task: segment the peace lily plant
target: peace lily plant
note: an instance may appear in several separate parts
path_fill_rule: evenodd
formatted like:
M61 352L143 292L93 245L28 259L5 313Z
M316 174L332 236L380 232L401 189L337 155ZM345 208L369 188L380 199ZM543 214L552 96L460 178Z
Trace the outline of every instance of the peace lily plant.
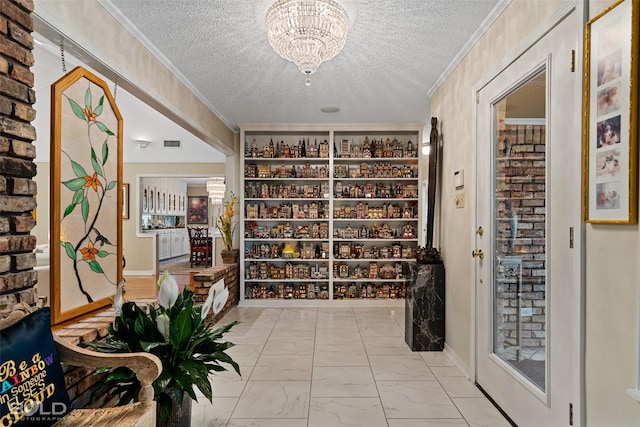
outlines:
M229 295L222 280L212 286L203 305L195 305L192 299L193 293L187 286L181 293L175 279L165 271L158 282L158 306L139 307L135 302L122 302L121 285L114 300L116 315L113 327L108 328L108 335L105 342L90 344L96 349L103 352L150 352L162 361L163 371L153 384L161 422L166 423L172 415L172 396L181 404L185 393L197 402L194 386L210 401L212 401L212 389L209 377L210 373L228 370L219 363L230 364L239 375L239 367L226 352L234 344L222 341L222 335L239 322L234 322L214 330L209 328L206 319L212 308L215 315L224 307ZM133 373L126 368L108 369L108 374L96 393L100 395L106 392L119 397L119 404L129 403L137 398L140 385Z

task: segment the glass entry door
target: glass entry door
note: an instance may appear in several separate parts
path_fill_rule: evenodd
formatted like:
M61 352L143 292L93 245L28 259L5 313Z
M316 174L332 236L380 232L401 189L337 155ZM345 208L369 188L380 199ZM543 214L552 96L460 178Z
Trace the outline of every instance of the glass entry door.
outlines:
M543 69L525 81L512 92L493 104L493 154L493 244L495 261L493 265L494 308L493 319L493 352L530 382L544 392L546 379L546 334L547 330L546 305L547 228L546 213L546 103L545 101L547 72Z
M580 425L580 346L581 208L580 74L572 72L566 61L577 44L579 24L576 12L572 12L537 42L479 90L476 114L476 234L474 251L476 310L475 353L475 380L520 427Z

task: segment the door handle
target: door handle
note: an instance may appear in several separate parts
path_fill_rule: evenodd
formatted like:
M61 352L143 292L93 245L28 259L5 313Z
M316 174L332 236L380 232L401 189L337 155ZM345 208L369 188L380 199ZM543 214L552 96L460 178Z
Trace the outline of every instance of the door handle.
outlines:
M477 249L479 250L473 250L472 253L472 257L475 258L480 258L481 260L484 258L484 254L482 249Z
M477 234L482 237L484 233L484 230L482 226L479 226L476 231L476 235Z

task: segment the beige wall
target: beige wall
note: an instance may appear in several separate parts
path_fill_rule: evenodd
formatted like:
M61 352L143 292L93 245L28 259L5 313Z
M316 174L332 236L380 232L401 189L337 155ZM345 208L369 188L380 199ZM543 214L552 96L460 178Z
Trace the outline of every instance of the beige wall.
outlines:
M440 120L443 148L442 163L443 173L441 218L441 248L447 267L447 344L466 364L470 363L471 314L470 285L473 264L469 255L471 251L471 237L474 211L470 203L463 209L454 209L453 171L460 168L472 171L474 159L469 156L473 151L473 85L482 79L507 54L561 5L562 1L515 0L433 96L431 103L432 115ZM596 225L586 224L585 231L586 268L585 273L586 323L585 410L587 427L621 427L640 426L640 406L625 393L628 388L635 388L638 375L638 360L639 332L638 328L639 284L639 227L635 225ZM595 16L611 4L610 0L590 2L590 17ZM465 190L468 196L473 190L473 177L468 175Z
M585 369L587 426L628 427L640 426L640 405L625 393L628 388L637 388L639 332L638 328L639 246L639 225L598 225L586 224L586 354ZM596 16L612 4L610 0L590 0L589 18Z
M431 101L431 115L438 118L442 142L441 161L442 174L440 218L440 248L447 268L446 329L446 344L469 368L471 361L471 294L470 290L473 261L471 257L471 235L474 222L474 207L468 202L462 210L455 207L455 187L453 183L453 172L459 168L467 171L464 190L468 201L474 191L475 181L471 173L474 169L475 160L472 156L474 143L472 136L474 111L473 86L495 68L500 60L516 48L523 39L559 8L563 1L516 0L511 3L499 18L435 93Z

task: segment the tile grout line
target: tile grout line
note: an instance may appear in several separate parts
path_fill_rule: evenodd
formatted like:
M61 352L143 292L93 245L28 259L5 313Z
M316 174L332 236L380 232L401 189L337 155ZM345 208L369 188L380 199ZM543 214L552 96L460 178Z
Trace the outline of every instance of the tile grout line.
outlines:
M363 345L367 359L369 367L376 389L378 395L378 399L384 416L387 427L389 427L389 419L385 410L380 393L379 387L371 366L371 361L369 356L370 356L363 339L362 332L360 328L360 323L356 316L356 322L361 341ZM355 316L355 311L354 314Z
M276 320L271 328L268 336L264 343L260 352L251 370L251 373L242 389L242 390L226 423L225 422L225 427L230 423L236 410L242 396L247 387L250 380L250 377L255 369L265 347L268 340L272 333L276 323L277 323L277 318ZM240 319L250 310L247 308L240 317ZM279 319L282 313L282 309L279 309L280 311L278 318Z
M312 393L313 383L314 363L315 359L316 341L318 330L318 323L319 309L315 307L316 316L315 321L315 325L313 343L313 348L311 360L311 368L309 386L309 398L308 403L306 423L307 427L309 427L310 422Z

